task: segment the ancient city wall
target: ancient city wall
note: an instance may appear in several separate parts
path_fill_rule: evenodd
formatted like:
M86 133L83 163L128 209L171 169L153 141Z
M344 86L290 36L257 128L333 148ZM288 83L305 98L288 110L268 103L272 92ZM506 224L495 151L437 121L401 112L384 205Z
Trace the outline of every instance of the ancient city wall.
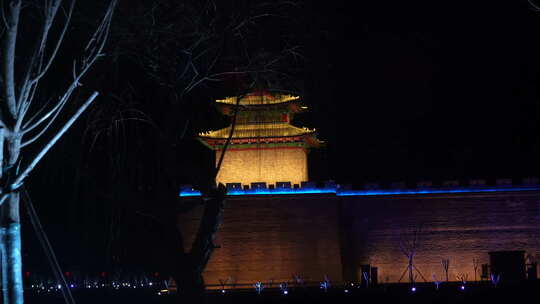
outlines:
M439 280L446 277L441 261L446 258L450 261L449 280L455 280L464 274L472 281L475 277L473 260L478 260L478 264L489 263L488 251L505 250L524 250L535 259L540 258L540 193L509 192L511 193L426 195L387 197L347 197L342 200L343 212L342 223L346 227L347 241L344 248L347 253L345 264L349 266L345 276L350 279L358 276L357 270L361 264L370 264L379 268L379 281L397 282L407 266L407 258L401 248L409 246L417 231L417 243L414 264L418 269L417 280L422 281L421 273L427 280L432 281L434 275ZM477 269L476 278L480 279L481 269ZM403 280L409 280L406 275Z
M315 196L301 197L233 198L227 201L222 225L215 242L220 248L215 250L204 275L206 284L219 284L220 279L225 280L231 276L239 284L252 284L257 281L273 281L277 283L292 280L295 274L306 280L321 281L325 275L334 280L341 280L342 269L339 242L338 219L338 205L335 198L322 198ZM181 226L192 235L201 213L199 209L194 212L181 218ZM192 238L187 237L189 244Z
M482 264L488 263L488 251L525 250L533 261L540 259L540 190L520 189L479 187L472 189L458 188L441 193L434 191L380 191L376 190L358 191L337 188L333 193L327 189L257 189L248 195L231 196L227 202L223 224L216 241L220 247L211 258L205 276L207 284L218 284L220 279L234 278L237 283L251 284L257 281L287 281L297 274L308 280L319 281L326 275L333 281L358 281L360 265L367 264L378 268L379 282L397 282L406 269L407 259L403 250L409 253L415 249L414 265L419 271L414 273L418 281L445 280L445 273L441 262L444 258L450 261L449 280L455 281L464 276L469 280L480 279ZM188 227L186 231L194 231L201 210L197 210L180 220L181 226ZM289 191L291 195L270 195L280 191ZM415 248L410 248L416 233L417 241ZM406 274L401 281L409 280ZM473 261L477 262L476 274Z

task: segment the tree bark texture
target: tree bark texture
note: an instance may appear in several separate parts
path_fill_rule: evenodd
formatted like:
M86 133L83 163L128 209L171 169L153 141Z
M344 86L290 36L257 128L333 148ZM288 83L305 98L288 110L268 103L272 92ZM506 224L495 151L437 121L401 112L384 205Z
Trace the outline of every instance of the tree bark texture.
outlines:
M3 303L10 304L23 304L23 290L22 269L21 246L20 223L12 223L5 226L0 227L0 236L2 240L2 264L3 285Z
M23 292L21 242L20 217L19 211L20 197L18 192L11 192L5 203L0 208L0 222L1 238L2 242L1 246L2 250L3 284L3 298L5 304L22 304L24 300ZM16 168L20 152L20 146L21 142L19 137L8 136L6 139L7 148L4 152L3 159L6 163L1 167L6 168L3 173L2 179L4 187L4 191L10 191L9 186L16 173Z
M1 168L2 194L9 193L7 200L0 207L0 235L2 254L2 279L3 299L5 304L23 304L23 293L21 243L19 209L19 194L11 191L11 180L16 172L14 168L19 158L21 142L20 136L14 135L13 130L3 130L1 139L3 148L0 152L2 161ZM8 9L5 38L3 47L5 51L2 58L3 62L4 88L6 103L2 106L4 122L10 124L16 120L17 116L15 89L15 50L21 4L21 0L14 0L8 2Z

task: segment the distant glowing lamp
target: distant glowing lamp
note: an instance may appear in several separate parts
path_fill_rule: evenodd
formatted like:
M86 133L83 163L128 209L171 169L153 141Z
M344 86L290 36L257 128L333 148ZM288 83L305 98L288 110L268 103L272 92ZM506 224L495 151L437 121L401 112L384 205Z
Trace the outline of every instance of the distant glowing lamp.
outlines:
M415 292L416 291L416 287L412 287L411 290L413 292Z

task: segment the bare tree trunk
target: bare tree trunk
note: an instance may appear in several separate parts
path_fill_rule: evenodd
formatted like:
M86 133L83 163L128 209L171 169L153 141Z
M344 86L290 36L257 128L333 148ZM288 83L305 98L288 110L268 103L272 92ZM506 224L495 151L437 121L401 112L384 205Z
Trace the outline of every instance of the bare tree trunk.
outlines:
M5 266L2 272L3 277L3 295L4 303L9 304L22 304L24 300L23 293L22 266L20 223L19 206L20 200L19 193L16 191L10 193L5 203L0 208L0 225L2 244L2 266ZM11 179L15 177L16 171L16 165L19 157L21 144L20 137L16 136L8 135L6 140L7 146L3 158L6 163L7 170L2 177L5 186L3 191L9 191L9 185L11 185Z
M7 258L7 266L6 271L7 279L6 281L7 285L4 290L4 303L9 304L22 304L24 299L23 296L22 264L21 251L21 247L20 222L14 222L9 224L1 226L4 238L3 237L4 242L5 254ZM18 202L18 196L16 199L11 199Z
M7 288L8 284L7 277L8 279L7 270L7 262L8 264L5 242L6 244L6 230L4 227L0 227L0 251L1 257L0 255L1 263L2 290L3 296L3 303L9 303L9 298L7 294Z
M158 218L163 230L166 248L164 253L166 262L166 274L174 279L176 283L178 300L179 303L204 303L205 299L205 286L203 277L203 273L215 247L213 242L222 220L226 192L225 188L221 183L218 188L214 188L205 192L204 201L202 202L204 210L199 223L199 227L192 245L190 249L184 249L184 236L178 226L178 214L191 211L193 207L201 204L197 203L187 206L179 207L177 197L169 196L169 205L163 208Z
M0 261L1 271L0 275L2 280L1 282L2 290L4 296L7 286L7 258L6 249L4 245L7 242L5 241L6 235L6 229L0 226ZM0 181L4 182L3 177L3 172L4 168L3 163L4 155L3 150L4 152L4 147L5 129L0 126ZM8 304L7 298L3 296L3 302Z
M209 199L204 204L204 209L197 233L190 252L186 254L179 255L179 260L178 265L181 265L177 270L177 285L180 289L178 294L181 295L180 301L187 300L191 303L204 303L205 285L203 277L203 273L208 263L214 249L216 248L213 242L221 224L223 215L224 206L226 195L226 189L223 184L219 184L219 186L210 190L208 194Z

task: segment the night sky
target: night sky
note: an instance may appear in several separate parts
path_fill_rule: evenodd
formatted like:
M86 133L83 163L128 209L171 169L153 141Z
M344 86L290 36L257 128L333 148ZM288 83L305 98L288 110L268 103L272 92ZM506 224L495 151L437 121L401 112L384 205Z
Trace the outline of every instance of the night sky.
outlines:
M333 8L319 6L320 16L330 27L329 36L319 36L310 48L314 65L310 65L306 101L312 104L313 111L308 119L311 126L318 127L320 137L328 142L327 150L311 154L315 160L311 165L312 178L326 177L349 183L458 179L514 177L538 176L539 128L539 103L540 65L538 60L539 48L540 13L534 11L526 1L511 1L504 3L493 3L489 1L455 1L451 2L425 1L404 2L364 1L356 9L344 1Z
M533 10L526 0L507 1L503 3L486 1L355 1L305 2L298 13L294 36L305 58L297 74L294 87L312 111L296 116L295 125L316 128L327 147L310 153L310 179L315 181L334 180L359 186L367 182L389 182L458 179L464 181L474 178L520 178L538 175L540 148L540 13ZM53 244L61 244L68 237L82 246L58 247L59 257L69 265L80 265L82 260L90 267L112 252L121 257L128 252L146 254L139 244L146 236L156 247L160 240L143 234L156 228L149 219L139 214L159 186L147 184L147 177L161 174L151 168L161 151L154 146L150 124L128 124L121 145L112 145L103 132L99 137L88 131L95 113L115 114L118 96L126 96L124 105L146 112L160 124L163 114L151 107L168 95L157 89L133 63L110 50L110 56L89 75L82 90L98 89L103 97L48 155L29 178L29 189ZM227 90L205 88L204 93L198 92L189 106L178 111L177 125L182 126L187 116L191 120L185 138L177 144L180 162L171 167L180 174L176 183L194 184L208 174L214 161L212 153L194 139L198 132L224 127L227 121L214 110L212 98L220 97ZM132 18L128 7L132 2L122 1L117 17L120 22ZM27 254L37 244L27 229ZM280 42L280 36L269 36L262 40L272 43ZM37 260L27 265L46 265L45 261ZM63 55L71 55L72 48L69 44ZM274 35L271 27L260 30ZM95 12L86 6L88 16ZM74 27L75 33L85 27ZM126 260L137 265L137 259Z

